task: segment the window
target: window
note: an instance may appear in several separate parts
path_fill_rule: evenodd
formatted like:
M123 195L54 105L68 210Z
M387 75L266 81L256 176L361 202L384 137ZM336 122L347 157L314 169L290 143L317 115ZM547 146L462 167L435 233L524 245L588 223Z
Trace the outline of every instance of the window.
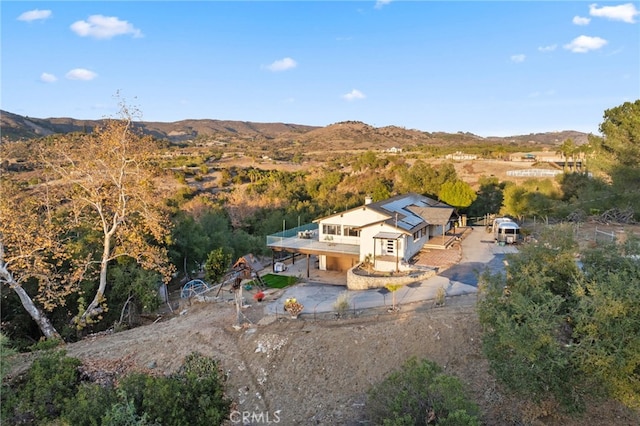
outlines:
M341 232L340 225L324 224L323 225L323 234L328 235L341 235Z
M360 237L360 230L353 226L344 226L344 234L345 236L356 237Z
M387 240L386 243L386 249L387 253L392 254L395 252L395 241L393 240Z

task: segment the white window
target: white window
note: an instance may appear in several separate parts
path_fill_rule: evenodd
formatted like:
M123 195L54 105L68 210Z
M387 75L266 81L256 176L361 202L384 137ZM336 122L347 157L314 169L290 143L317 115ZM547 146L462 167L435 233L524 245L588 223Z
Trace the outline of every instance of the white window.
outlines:
M353 226L344 226L344 234L345 236L356 237L360 237L360 230Z
M341 229L340 225L327 224L323 224L323 234L328 235L341 235Z

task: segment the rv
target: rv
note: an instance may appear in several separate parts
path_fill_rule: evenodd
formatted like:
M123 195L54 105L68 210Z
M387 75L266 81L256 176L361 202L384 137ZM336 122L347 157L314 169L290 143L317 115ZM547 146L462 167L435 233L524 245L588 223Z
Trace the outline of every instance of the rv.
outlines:
M495 241L498 243L515 244L520 238L520 229L519 225L509 218L496 218L493 223L493 232Z

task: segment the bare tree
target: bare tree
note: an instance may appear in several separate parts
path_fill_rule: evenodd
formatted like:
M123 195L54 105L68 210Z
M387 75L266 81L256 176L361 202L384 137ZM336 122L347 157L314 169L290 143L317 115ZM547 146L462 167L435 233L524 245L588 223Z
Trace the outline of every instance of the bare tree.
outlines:
M62 137L43 147L41 159L55 177L60 185L66 187L70 205L74 207L74 218L80 226L88 227L102 236L101 253L93 253L76 267L86 273L98 265L98 285L92 301L75 319L76 325L81 328L99 318L108 309L105 297L109 263L121 255L135 259L143 268L159 271L167 281L170 277L173 268L168 264L166 250L160 245L169 235L170 223L162 202L165 197L160 196L154 183L155 178L150 160L154 144L152 139L135 133L133 118L139 115L137 110L130 110L125 103L120 102L120 119L109 119L92 134L84 135L79 140L71 137Z

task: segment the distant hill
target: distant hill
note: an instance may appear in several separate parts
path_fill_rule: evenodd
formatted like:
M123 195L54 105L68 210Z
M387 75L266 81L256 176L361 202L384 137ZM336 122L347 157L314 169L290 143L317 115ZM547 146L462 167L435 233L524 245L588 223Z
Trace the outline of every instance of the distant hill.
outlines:
M175 143L188 144L231 143L236 142L266 144L275 149L298 149L302 147L307 151L343 150L403 148L422 145L461 146L480 143L495 144L538 144L542 146L552 146L559 145L565 140L571 137L578 146L587 142L588 134L575 131L550 132L506 137L483 137L468 133L427 132L395 126L389 126L377 128L358 121L347 121L336 123L323 127L283 123L260 123L240 121L205 119L193 119L174 122L136 122L136 126L146 134ZM70 118L36 118L23 116L0 110L0 130L3 142L15 140L36 138L53 134L61 134L75 132L91 132L103 120L81 120Z
M198 120L184 120L170 123L158 122L136 122L136 126L141 127L144 133L175 142L194 138L200 135L228 134L243 137L254 137L258 135L269 138L273 138L284 133L302 133L318 128L313 126L277 123L259 123L236 121L202 119ZM85 132L91 132L97 126L101 124L104 120L82 120L70 118L36 118L23 116L0 110L0 127L3 139L26 139L40 137L58 133Z

